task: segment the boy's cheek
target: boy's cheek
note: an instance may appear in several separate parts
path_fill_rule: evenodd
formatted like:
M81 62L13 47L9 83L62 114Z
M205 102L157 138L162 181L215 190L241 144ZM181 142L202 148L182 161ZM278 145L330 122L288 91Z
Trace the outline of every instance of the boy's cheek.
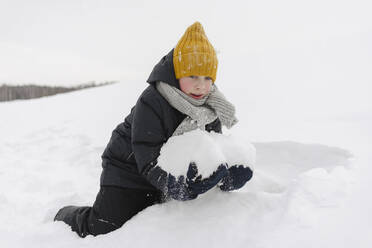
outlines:
M210 92L211 88L211 84L210 84L206 87L206 91L205 94L208 94Z
M191 92L192 89L193 88L188 85L184 85L184 87L180 89L185 93L188 94Z

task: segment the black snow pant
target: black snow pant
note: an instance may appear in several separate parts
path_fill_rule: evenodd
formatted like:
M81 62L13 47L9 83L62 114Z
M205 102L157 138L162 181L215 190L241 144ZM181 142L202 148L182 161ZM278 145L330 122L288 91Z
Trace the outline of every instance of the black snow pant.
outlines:
M84 237L88 235L92 235L94 236L107 233L115 230L119 228L127 221L139 212L149 206L160 203L161 199L161 193L156 191L152 191L136 189L131 189L108 186L101 186L100 190L92 207L87 207L67 206L59 210L54 220L57 221L62 221L71 226L72 231L75 231L80 237Z

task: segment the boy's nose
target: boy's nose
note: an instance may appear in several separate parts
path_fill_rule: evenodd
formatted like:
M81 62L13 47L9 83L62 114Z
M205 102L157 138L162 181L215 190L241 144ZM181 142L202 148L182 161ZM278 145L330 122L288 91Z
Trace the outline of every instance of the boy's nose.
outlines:
M204 79L200 77L197 79L196 86L196 88L199 89L204 88Z
M196 89L198 89L199 90L204 88L202 83L200 82L199 81L196 85Z

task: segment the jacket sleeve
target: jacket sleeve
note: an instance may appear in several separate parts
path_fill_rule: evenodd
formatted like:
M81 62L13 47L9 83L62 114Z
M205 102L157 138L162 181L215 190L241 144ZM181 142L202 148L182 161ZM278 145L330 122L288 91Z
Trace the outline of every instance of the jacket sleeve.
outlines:
M137 102L134 112L132 124L132 147L139 173L146 175L149 170L156 165L158 156L159 156L161 147L167 140L162 119L161 110L160 105L156 106L156 101L149 103L144 100L145 99L140 98Z

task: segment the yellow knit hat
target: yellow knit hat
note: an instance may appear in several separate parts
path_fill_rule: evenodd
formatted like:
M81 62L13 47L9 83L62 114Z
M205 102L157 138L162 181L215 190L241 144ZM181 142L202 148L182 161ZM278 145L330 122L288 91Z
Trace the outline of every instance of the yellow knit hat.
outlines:
M218 62L215 50L209 41L206 35L202 26L199 22L195 22L194 24L188 27L186 31L175 47L173 55L173 61L176 78L178 79L192 75L197 76L207 76L211 78L215 83Z

